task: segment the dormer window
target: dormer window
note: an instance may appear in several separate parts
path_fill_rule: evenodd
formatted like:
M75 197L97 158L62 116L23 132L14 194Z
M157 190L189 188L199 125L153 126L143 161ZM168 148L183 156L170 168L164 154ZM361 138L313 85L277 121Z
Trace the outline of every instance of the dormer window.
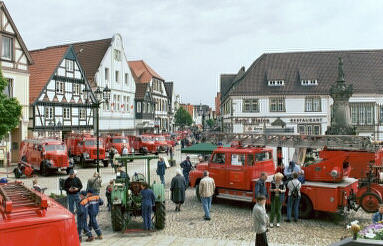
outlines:
M284 86L284 80L269 80L268 82L268 86Z
M304 86L314 86L318 85L318 80L314 79L302 79L301 81L301 85Z

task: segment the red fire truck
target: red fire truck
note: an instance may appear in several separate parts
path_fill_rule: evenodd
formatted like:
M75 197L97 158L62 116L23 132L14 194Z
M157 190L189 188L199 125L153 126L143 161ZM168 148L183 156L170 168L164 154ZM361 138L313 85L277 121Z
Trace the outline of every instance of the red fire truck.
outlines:
M154 142L159 153L160 152L166 152L169 147L169 145L165 138L166 137L162 135L158 135L154 134L150 137L152 137L153 140L154 138Z
M112 146L117 150L120 155L122 155L124 151L124 149L126 149L126 153L130 154L134 153L134 149L131 145L130 141L129 141L128 137L123 136L119 135L116 135L112 136L108 136L104 137L105 147L106 151L108 151L110 150Z
M176 137L175 135L167 134L163 134L163 135L165 138L165 140L169 146L175 147L176 145Z
M203 176L203 171L208 170L211 177L216 181L216 198L222 198L250 202L255 202L255 198L254 191L255 183L259 177L261 172L265 172L270 175L267 180L267 186L269 187L271 181L275 172L275 166L272 157L272 149L251 147L243 148L239 146L238 148L226 147L220 147L215 150L207 163L199 163L196 169L191 172L189 177L191 186L196 188L196 194L198 197L198 191L199 183ZM305 171L306 182L302 185L301 192L302 193L300 215L303 218L308 218L312 215L314 210L333 213L342 212L349 207L350 201L353 197L354 193L358 190L358 179L346 178L350 170L349 166L344 167L344 160L345 156L340 156L335 158L322 161L303 168Z
M6 183L0 185L0 245L11 245L15 246L30 245L46 245L69 246L79 246L80 244L74 215L65 208L52 199L36 191L28 189L22 183Z
M86 167L89 164L97 162L97 148L96 143L97 145L96 137L89 134L72 134L67 137L66 142L68 149L68 155L74 158L75 162L80 164L82 167ZM99 159L104 162L104 166L108 166L108 158L107 160L108 153L105 152L105 148L100 137L99 146Z
M158 153L158 149L151 135L143 135L139 136L129 136L129 140L135 151L135 153L139 153L143 154L152 153L156 154Z
M70 162L67 153L67 149L66 145L62 142L58 140L54 139L29 139L21 142L19 154L20 158L20 168L25 175L30 176L34 170L39 171L44 176L48 175L50 172L66 170L69 174L69 170L73 168L73 163ZM18 176L16 173L20 173L15 171L15 175Z

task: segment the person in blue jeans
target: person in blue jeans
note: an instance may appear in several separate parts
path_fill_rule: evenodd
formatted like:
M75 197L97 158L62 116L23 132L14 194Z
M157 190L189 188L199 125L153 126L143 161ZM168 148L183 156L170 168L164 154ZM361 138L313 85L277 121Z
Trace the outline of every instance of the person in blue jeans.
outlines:
M186 183L186 188L188 188L189 184L189 174L190 172L193 168L192 164L190 160L190 158L191 157L187 156L185 161L181 162L180 166L183 170L183 175L185 179Z
M74 215L75 210L75 206L77 211L78 205L80 201L80 198L79 193L83 186L82 185L81 181L78 177L77 178L73 169L71 169L69 173L69 177L65 180L64 186L64 190L67 192L67 196L68 208Z
M204 219L205 220L211 220L210 213L212 198L215 192L215 183L213 178L209 177L209 172L205 170L204 173L204 178L200 181L199 185L198 190L201 200L203 206L204 214L205 212Z
M161 182L161 183L165 185L165 178L164 178L166 166L164 161L162 157L160 157L158 162L157 165L157 171L156 169L157 175L159 175Z
M298 179L298 174L299 173L295 172L291 175L293 179L288 182L287 186L289 191L288 192L287 213L287 218L286 222L291 222L292 209L294 208L294 221L296 222L298 221L299 213L299 204L301 196L301 192L300 191L301 187L301 183Z
M147 183L140 184L142 189L140 193L142 197L142 215L144 222L144 229L147 230L151 230L152 228L151 217L152 209L155 205L155 196L152 190L147 187L149 187Z

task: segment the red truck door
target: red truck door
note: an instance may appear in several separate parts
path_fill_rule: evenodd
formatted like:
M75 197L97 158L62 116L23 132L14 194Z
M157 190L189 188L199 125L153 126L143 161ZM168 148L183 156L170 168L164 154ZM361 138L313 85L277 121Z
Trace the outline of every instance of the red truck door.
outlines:
M226 182L226 171L225 162L226 158L225 153L213 153L211 160L208 165L209 165L209 169L210 174L209 176L213 177L216 185L216 187L227 187Z
M227 167L227 183L231 189L238 189L242 190L246 189L245 164L245 154L230 153L228 154L229 158L227 161L228 166Z

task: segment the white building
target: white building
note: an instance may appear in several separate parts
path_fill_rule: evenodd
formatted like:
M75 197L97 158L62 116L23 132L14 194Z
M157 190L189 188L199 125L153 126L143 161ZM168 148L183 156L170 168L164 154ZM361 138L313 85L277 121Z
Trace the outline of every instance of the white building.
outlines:
M0 166L4 165L7 161L17 162L20 142L26 138L27 138L28 130L29 112L28 108L29 104L29 71L28 67L32 63L32 59L6 7L4 2L0 1L0 42L1 46L0 55L0 64L3 76L8 82L8 87L1 93L5 93L7 96L16 98L22 106L22 115L19 126L10 132L4 139L0 139ZM8 154L10 158L6 158Z
M108 104L104 103L100 108L100 126L99 128L101 133L121 133L127 135L136 133L135 126L135 117L134 100L136 87L127 60L122 38L120 34L115 34L112 38L100 40L77 43L73 44L79 59L80 63L84 70L88 80L94 91L98 86L102 91L107 85L111 92L111 98Z
M168 112L168 99L165 87L165 80L157 73L147 64L142 60L135 61L129 61L129 65L136 83L149 83L152 97L155 103L154 115L155 119L154 118L155 131L158 133L165 131L168 132L170 128Z
M336 82L338 73L338 58L343 57L345 78L346 84L353 84L353 94L350 100L351 115L352 123L356 128L357 134L369 136L377 140L383 140L383 85L380 81L383 77L383 50L368 50L364 51L299 52L264 54L257 59L246 72L242 67L237 74L221 74L221 109L223 124L223 130L227 132L243 133L247 132L260 133L289 133L319 135L325 134L327 129L331 122L331 109L333 101L329 94L330 86Z

